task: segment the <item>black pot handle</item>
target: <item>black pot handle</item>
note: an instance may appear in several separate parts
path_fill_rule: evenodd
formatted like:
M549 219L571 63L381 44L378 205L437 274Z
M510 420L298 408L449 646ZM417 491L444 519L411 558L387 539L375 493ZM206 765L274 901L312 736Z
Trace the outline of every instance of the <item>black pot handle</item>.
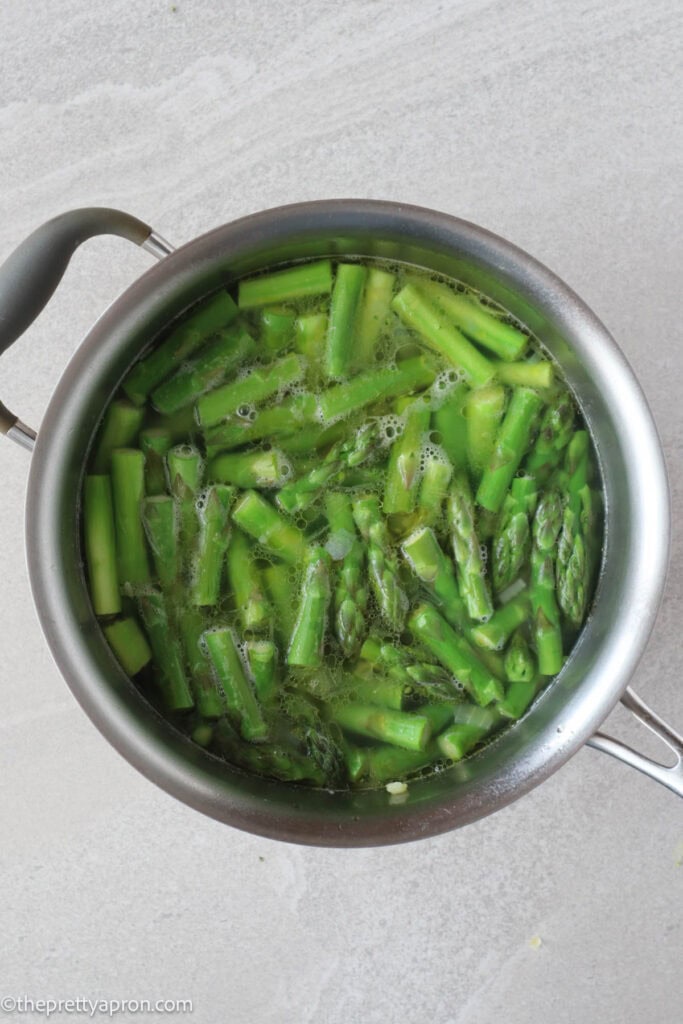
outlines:
M147 224L119 210L99 207L89 207L70 211L57 216L39 227L23 241L0 267L0 355L16 341L36 318L52 296L78 246L91 237L102 234L120 235L161 258L171 253L174 249ZM0 402L0 431L25 448L32 449L37 434Z

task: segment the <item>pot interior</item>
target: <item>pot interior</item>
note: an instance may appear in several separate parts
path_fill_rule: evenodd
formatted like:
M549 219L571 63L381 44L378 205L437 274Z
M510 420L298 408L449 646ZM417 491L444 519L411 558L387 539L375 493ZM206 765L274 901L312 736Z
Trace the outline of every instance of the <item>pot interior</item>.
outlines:
M144 275L105 312L71 361L51 402L34 452L27 509L29 564L37 606L52 652L74 693L102 732L133 764L161 786L203 812L241 828L290 841L329 845L368 845L403 841L448 830L487 814L524 793L561 765L589 736L623 692L649 634L663 584L668 542L667 492L661 452L647 407L628 365L603 326L567 286L521 250L475 226L431 211L385 203L341 201L298 205L256 215L218 229L188 244ZM196 747L156 713L119 668L92 613L82 565L78 500L88 449L104 409L131 364L169 322L204 295L252 271L306 258L351 256L378 257L428 268L462 281L493 298L530 327L561 369L577 401L597 449L605 497L605 538L602 569L591 615L563 670L522 719L474 756L441 772L410 783L407 795L392 798L383 790L332 793L251 777Z

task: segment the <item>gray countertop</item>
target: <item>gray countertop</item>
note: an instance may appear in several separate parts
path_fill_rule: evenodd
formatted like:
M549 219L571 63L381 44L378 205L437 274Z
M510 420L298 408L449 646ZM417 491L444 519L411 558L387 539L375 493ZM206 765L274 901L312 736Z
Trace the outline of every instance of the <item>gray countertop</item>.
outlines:
M117 205L147 220L176 244L242 214L298 199L349 196L399 199L452 212L488 227L533 253L579 292L614 333L643 384L659 427L671 474L675 526L670 577L658 623L634 684L662 716L683 728L681 677L683 369L680 330L681 138L676 106L678 5L672 0L407 2L214 3L207 0L64 0L60 3L8 0L0 6L0 259L42 220L77 205ZM5 442L0 450L2 703L0 804L2 809L0 997L192 999L195 1022L240 1024L525 1024L551 1020L556 1024L678 1024L682 1010L683 815L673 794L589 748L522 801L462 831L407 846L355 852L298 848L249 836L204 819L153 787L124 762L90 725L52 664L34 614L24 564L22 511L28 456ZM62 368L102 308L148 266L148 257L119 240L99 239L80 250L55 298L27 335L2 361L2 398L36 426ZM641 743L640 730L616 710L609 727ZM7 1003L0 1020L17 1020ZM160 1019L142 1012L119 1019Z

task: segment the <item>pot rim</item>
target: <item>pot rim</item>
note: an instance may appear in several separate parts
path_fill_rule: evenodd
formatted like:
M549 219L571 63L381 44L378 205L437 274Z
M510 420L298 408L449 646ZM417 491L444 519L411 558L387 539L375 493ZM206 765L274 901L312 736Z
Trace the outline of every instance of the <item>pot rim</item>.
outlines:
M27 559L36 608L55 661L84 710L112 744L147 777L184 802L216 818L257 834L310 845L357 846L395 843L435 835L477 819L517 799L548 777L584 744L620 698L642 654L653 625L664 587L669 547L670 515L664 458L654 422L635 375L609 332L583 301L559 277L523 250L472 222L420 207L382 201L345 199L286 205L253 214L214 229L192 240L146 272L118 297L93 326L67 367L49 403L32 457L26 504ZM73 384L84 381L95 364L101 368L115 337L131 329L145 304L164 304L173 284L211 265L220 249L244 246L247 239L265 240L307 223L318 231L352 232L369 220L393 228L398 237L458 248L515 286L518 293L533 296L573 350L580 346L582 368L602 384L622 418L619 445L635 454L628 487L643 528L637 546L625 553L632 599L615 634L602 639L592 661L596 684L589 693L567 692L561 717L554 716L530 741L524 757L474 784L467 776L466 761L460 768L464 775L448 799L435 806L426 799L392 807L381 819L353 815L353 800L338 799L338 807L315 807L307 796L284 813L277 797L282 785L243 778L239 794L220 784L215 772L191 751L172 752L165 727L143 727L120 687L111 690L98 680L101 668L82 644L67 641L75 630L86 631L90 625L73 615L72 596L57 570L64 526L50 496L59 492L67 468L65 450L72 442L80 396ZM569 661L592 639L593 623L589 619ZM130 685L110 655L111 667ZM604 578L597 599L604 599ZM543 705L546 690L533 707ZM590 414L580 404L590 427Z

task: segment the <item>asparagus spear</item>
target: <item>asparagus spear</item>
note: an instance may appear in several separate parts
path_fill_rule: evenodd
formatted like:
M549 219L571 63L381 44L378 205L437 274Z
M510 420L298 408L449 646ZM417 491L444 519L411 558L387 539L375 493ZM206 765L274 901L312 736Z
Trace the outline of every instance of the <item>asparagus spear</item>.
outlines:
M506 718L517 720L523 715L531 703L538 689L538 677L532 680L526 679L519 679L511 682L507 690L505 697L497 706L500 714Z
M330 426L329 421L352 414L370 404L423 389L433 381L435 373L431 364L423 355L405 360L389 371L385 368L359 374L349 381L329 388L318 398L311 394L296 395L277 406L263 410L253 421L225 423L206 435L208 456L219 450L233 448L265 437L286 436L297 433L303 427L310 428L321 417L325 427Z
M475 651L465 638L457 634L431 605L422 604L410 616L408 626L419 641L462 683L478 704L484 706L495 700L500 700L503 695L503 688L500 682L478 657Z
M273 488L281 486L291 470L291 466L284 454L277 449L273 448L267 450L254 449L236 453L224 453L213 458L209 465L207 474L209 479L235 485L241 488Z
M224 712L224 704L201 639L209 624L205 611L196 607L188 606L177 612L177 617L184 653L192 684L192 688L199 712L206 719L218 719Z
M518 629L513 635L505 655L505 676L510 683L525 682L529 683L536 678L536 667L534 659L522 631Z
M295 326L295 350L306 358L307 364L311 366L319 362L321 358L328 328L328 316L322 313L298 317Z
M170 449L167 456L167 465L168 475L172 492L177 485L177 481L182 481L194 495L198 492L201 484L203 469L203 462L199 450L192 445L182 444Z
M91 597L95 613L101 616L115 614L121 611L121 600L119 587L113 502L110 476L97 474L86 476L84 484L83 507L84 541Z
M493 376L495 371L491 362L475 348L456 327L450 324L440 309L434 305L412 284L408 284L393 298L392 307L406 324L417 332L427 345L446 358L450 364L462 370L470 382L476 386L485 385Z
M213 724L206 722L201 722L191 731L191 738L194 743L203 748L208 748L211 744L213 740L215 731Z
M234 530L228 547L227 558L227 570L230 589L233 594L238 615L245 630L257 630L267 625L270 617L270 609L263 590L261 574L255 563L254 558L246 537L240 530Z
M123 586L140 587L151 583L151 576L141 516L141 508L144 495L144 455L139 449L114 449L111 457L112 485L119 583Z
M552 364L546 360L506 363L502 362L495 364L497 378L501 382L513 387L521 386L544 390L550 389L553 385L554 379L554 373Z
M444 504L453 473L453 468L442 450L431 447L425 453L421 481L417 501L417 509L420 522L426 526L435 527L441 523Z
M152 555L155 569L162 591L167 592L176 584L179 576L178 525L174 499L167 495L155 495L144 499L142 514L144 528Z
M149 429L159 429L167 432L171 439L171 443L186 442L191 441L193 435L197 433L198 426L195 418L194 407L186 406L169 415L162 415L151 407L148 409L147 422Z
M447 621L457 627L461 627L467 623L467 610L458 588L452 563L442 550L431 528L422 527L413 532L402 544L402 551L415 575L419 578L436 601Z
M492 650L502 650L512 633L529 618L530 610L529 595L526 588L513 597L505 604L494 612L492 616L487 622L479 624L472 629L471 634L473 640L478 646Z
M210 337L220 329L228 326L237 317L238 309L228 292L221 291L195 307L170 334L165 341L134 366L123 383L123 389L134 404L142 405L150 392L176 369Z
M374 746L370 748L363 748L362 752L365 756L362 765L362 770L358 778L366 774L373 783L380 785L406 776L428 766L439 756L430 743L425 750L414 751L386 745Z
M169 415L195 402L206 392L215 387L242 363L254 350L254 340L241 325L233 325L203 347L193 359L184 363L173 376L153 390L151 397L154 405L162 414Z
M423 390L433 382L435 374L431 361L422 354L405 360L392 369L383 368L369 370L356 376L349 381L331 387L321 394L319 401L319 410L323 421L329 421L342 416L346 416L380 400L393 398Z
M299 428L296 434L278 438L278 445L286 453L290 455L315 455L316 450L322 450L327 449L341 439L345 437L350 425L348 420L334 422L332 425L311 424Z
M350 678L347 693L350 699L397 710L403 710L405 699L409 694L411 688L398 678L378 678L372 675L366 676L355 675Z
M136 675L152 659L152 653L145 637L135 619L129 618L119 619L112 623L104 626L104 632L108 642L125 672L131 677Z
M169 710L176 711L186 710L195 706L185 673L182 655L178 639L169 621L169 612L163 596L158 592L151 591L139 596L138 606L159 673L159 680L164 701Z
M475 748L477 744L486 736L492 733L501 720L499 705L494 708L478 708L467 703L462 703L453 709L453 723L438 736L436 743L439 753L450 761L460 761Z
M555 590L555 565L556 543L562 520L562 505L559 493L555 489L545 492L540 498L533 522L533 539L531 559L531 588L530 592L539 672L545 676L554 675L559 672L563 664L560 616Z
M233 633L227 626L207 631L203 636L211 663L224 692L229 711L238 719L242 736L249 741L261 740L266 736L268 730L260 706L255 697L245 673Z
M560 534L558 540L556 574L557 594L560 607L569 622L576 628L581 625L585 617L589 591L591 570L590 547L595 528L594 504L591 490L586 484L588 469L588 437L585 431L579 431L571 441L567 454L567 468L571 471L568 480Z
M216 484L208 488L200 514L200 531L192 583L191 600L197 606L215 606L219 598L223 563L230 535L229 511L234 495L234 488L220 484Z
M416 714L372 705L350 703L333 708L332 720L346 730L409 750L424 751L431 735L431 729L427 718Z
M302 378L304 371L304 363L300 356L294 353L290 353L279 360L264 366L254 366L247 376L229 382L203 395L197 402L197 416L202 428L208 428L236 413L242 407L260 404Z
M329 580L330 556L324 548L317 546L307 552L305 560L305 572L300 599L298 613L287 654L287 661L290 666L309 667L316 668L321 666L323 658L323 648L326 630L328 608L330 601L330 584Z
M510 490L504 501L499 523L496 530L492 546L492 574L494 587L497 592L502 591L518 577L529 557L531 534L529 520L535 509L538 496L536 481L530 475L513 479Z
M277 648L271 640L249 640L246 646L249 665L253 679L257 698L264 704L271 702L276 698L278 686L278 675Z
M469 616L474 619L486 620L492 614L493 608L491 597L482 559L480 543L476 533L474 511L469 485L466 475L462 470L454 474L448 498L447 511L454 554L457 567L460 592L466 604Z
M139 443L145 457L145 488L147 496L153 496L165 494L167 485L166 478L165 457L172 444L172 438L168 430L161 428L148 428L139 433Z
M264 498L254 491L248 491L242 495L233 508L232 516L235 523L248 534L256 539L266 550L292 565L298 565L303 555L305 544L303 535L299 529L285 520Z
M386 642L376 636L369 636L360 650L364 663L385 673L389 679L399 682L407 692L421 692L435 697L452 699L457 694L452 677L442 666L428 663L421 660L421 655L413 649Z
M240 281L238 288L238 305L240 309L248 309L293 301L304 297L330 293L332 289L332 268L329 260L305 263L272 273Z
M278 562L263 569L263 576L270 599L275 610L275 630L284 645L288 644L295 621L296 602L291 572L288 566Z
M396 556L392 551L387 527L381 515L378 496L371 494L357 498L353 503L353 515L358 529L367 546L367 555L370 580L380 611L387 622L393 629L400 630L403 626L408 607L408 601L399 581L398 566Z
M335 280L331 299L327 340L325 366L327 376L331 379L338 379L348 375L354 361L355 325L360 300L366 276L366 269L358 264L346 264L340 263L337 267Z
M498 512L502 504L511 482L525 454L536 418L543 403L537 393L527 388L514 388L507 411L497 434L493 454L479 485L476 498L479 504L493 512Z
M430 408L421 397L406 404L400 403L397 410L403 414L403 430L392 445L386 474L383 506L385 514L408 513L412 512L415 506L420 479L420 466L422 445L429 426L431 415Z
M465 469L467 465L466 453L467 449L467 423L464 413L465 403L470 392L468 387L461 381L441 406L434 411L432 419L432 426L438 435L439 443L445 451L454 470Z
M326 512L330 530L328 549L335 551L344 551L337 569L334 593L334 613L335 631L344 656L348 658L356 654L366 631L366 619L368 596L365 574L365 549L356 532L350 499L342 492L329 492L326 497Z
M325 775L312 760L290 746L244 742L235 732L227 718L222 718L215 725L212 741L212 749L231 762L255 774L290 782L299 782L304 781L320 786L325 785Z
M568 391L563 391L546 409L541 419L538 436L524 463L525 473L534 478L539 486L545 483L559 464L572 436L575 417L574 404Z
M468 753L487 735L488 730L479 726L471 724L455 724L439 736L437 740L437 745L442 755L452 762L460 761Z
M298 433L301 429L314 427L321 432L323 428L315 422L318 409L318 399L312 394L305 393L291 396L278 405L263 409L252 419L233 418L208 431L205 436L208 458L223 450L231 449L266 438L277 437L279 442L280 438Z
M112 451L117 448L125 448L132 445L140 428L145 411L125 400L115 400L108 407L104 417L92 464L93 473L97 475L105 474L110 472Z
M467 452L468 462L473 478L480 479L488 465L492 454L498 428L505 407L505 389L499 385L491 385L471 391L464 406L464 410L467 427Z
M355 360L358 366L367 366L373 363L380 334L390 314L391 302L395 280L394 275L376 267L369 266L362 300L358 314L355 348Z
M420 279L419 290L451 317L455 323L466 335L484 346L504 360L508 361L519 359L525 350L529 340L526 334L509 324L495 317L470 297L456 292L446 285L438 282Z
M290 514L308 508L316 499L323 487L331 483L338 483L343 479L346 470L354 468L363 463L375 449L377 440L377 430L374 423L366 423L348 438L333 445L323 460L312 467L308 472L287 484L278 492L277 501L282 509Z
M274 353L281 351L289 346L293 339L296 319L293 314L279 308L268 308L262 310L260 316L260 340L267 352Z
M199 450L189 445L181 445L171 448L167 456L167 469L171 492L175 500L178 518L181 571L189 571L192 565L199 529L199 523L196 507L196 499L201 483L203 471L203 462Z

